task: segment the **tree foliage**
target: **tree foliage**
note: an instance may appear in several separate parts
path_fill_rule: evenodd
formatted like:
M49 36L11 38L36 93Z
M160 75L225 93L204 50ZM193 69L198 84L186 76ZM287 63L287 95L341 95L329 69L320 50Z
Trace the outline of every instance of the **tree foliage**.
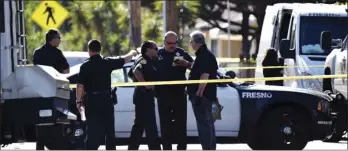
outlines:
M69 11L70 17L59 29L62 35L61 50L66 51L87 51L87 41L93 38L101 40L103 47L103 55L121 55L133 48L130 47L130 28L128 4L127 1L117 1L106 0L102 1L60 1L63 6ZM144 0L144 3L142 0L141 16L142 40L149 39L153 40L159 44L162 44L163 27L162 12L162 1L150 1ZM31 62L33 50L42 45L45 41L45 31L40 28L36 23L31 20L31 16L41 1L26 1L25 4L26 31L27 37L27 47L28 57ZM200 3L193 1L178 1L178 10L182 10L182 22L183 27L188 26L193 27L195 20L195 16L189 15L193 12L197 12L198 4Z

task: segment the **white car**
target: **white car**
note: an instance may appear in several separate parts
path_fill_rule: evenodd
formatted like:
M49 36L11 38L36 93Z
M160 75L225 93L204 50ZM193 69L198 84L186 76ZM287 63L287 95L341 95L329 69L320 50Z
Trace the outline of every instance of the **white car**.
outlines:
M326 59L325 64L325 74L328 75L343 74L347 74L347 63L348 63L347 59L348 39L348 34L346 37L339 48L333 49ZM346 99L348 99L347 84L348 86L347 76L342 78L327 79L323 80L328 83L325 85L324 90L330 90L334 92L334 93L338 93L342 94L345 98Z
M69 62L70 67L72 67L79 64L83 63L85 60L89 58L89 56L88 52L74 51L62 51L64 56L66 57L68 64Z
M337 116L338 116L334 132L327 141L333 142L337 142L342 140L342 136L344 136L347 132L348 123L347 118L348 106L347 108L348 100L348 96L347 87L348 83L347 66L348 61L347 60L348 38L348 33L342 43L341 40L333 40L338 42L336 48L332 49L332 46L331 32L324 31L322 35L321 47L324 49L328 49L332 50L328 56L325 61L325 68L324 66L325 75L337 75L346 74L346 76L341 78L323 79L323 91L329 94L334 94L335 100L332 107L333 111L338 113Z
M310 140L323 140L332 132L331 128L332 120L329 109L331 98L324 93L303 89L276 86L254 85L247 83L238 84L236 83L220 83L216 85L218 86L217 93L220 104L224 107L221 113L222 120L216 120L215 125L217 139L217 143L231 143L237 140L243 143L247 143L251 148L256 149L262 148L262 144L268 144L270 148L283 149L303 149ZM126 145L129 137L134 120L135 112L134 114L133 96L134 86L117 87L117 98L118 102L115 106L115 127L116 143L119 145ZM187 111L187 134L189 138L189 143L198 143L198 134L196 122L190 101L187 101L188 105ZM124 65L124 68L115 70L112 75L112 82L132 82L127 74L133 62ZM74 68L68 78L71 84L75 84L77 79L77 75L79 68ZM75 92L72 90L71 109L77 115L74 103L75 101ZM217 76L219 79L226 78L224 70L219 69ZM156 105L156 110L157 124L160 137L160 131L159 118ZM78 128L73 128L80 132L84 128L77 125ZM233 71L229 71L227 74L233 77ZM80 138L85 135L75 135ZM293 142L288 145L287 142Z

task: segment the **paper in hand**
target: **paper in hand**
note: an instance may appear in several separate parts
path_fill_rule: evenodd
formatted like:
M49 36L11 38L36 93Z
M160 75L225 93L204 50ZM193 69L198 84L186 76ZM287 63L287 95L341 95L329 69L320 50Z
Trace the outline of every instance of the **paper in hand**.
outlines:
M86 121L85 111L84 107L80 107L80 111L81 119L82 121Z
M175 56L173 62L172 66L177 66L176 62L180 60L184 60L183 56Z

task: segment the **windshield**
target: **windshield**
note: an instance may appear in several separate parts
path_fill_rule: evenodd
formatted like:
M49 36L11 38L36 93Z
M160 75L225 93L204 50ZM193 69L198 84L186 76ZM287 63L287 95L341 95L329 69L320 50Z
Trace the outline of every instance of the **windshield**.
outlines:
M325 52L321 49L320 44L321 31L330 31L332 36L332 39L341 39L343 40L348 32L348 21L347 17L322 17L324 16L317 17L309 16L311 17L305 16L301 17L300 34L300 54L305 55L327 55L331 52Z
M75 66L75 65L83 63L87 58L88 60L88 57L66 57L67 61L68 62L70 67Z

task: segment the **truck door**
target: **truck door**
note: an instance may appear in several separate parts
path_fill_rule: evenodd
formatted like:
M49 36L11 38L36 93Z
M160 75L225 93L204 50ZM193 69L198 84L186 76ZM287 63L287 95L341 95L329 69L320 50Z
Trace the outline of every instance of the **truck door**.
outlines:
M290 9L284 9L280 11L279 10L278 17L277 25L275 29L275 37L272 42L272 47L276 49L277 50L279 50L279 44L282 39L287 37L289 26L290 21L291 17L292 10Z
M290 22L292 10L290 9L283 9L278 13L280 17L279 18L278 22L279 22L275 33L276 33L272 47L276 49L277 50L279 50L279 45L281 40L285 38L287 38L288 32L290 26ZM280 66L284 66L284 59L280 57L279 57ZM280 56L280 54L278 55Z
M278 8L273 6L268 6L266 10L266 12L262 28L261 33L257 57L256 61L256 65L255 76L257 78L263 77L262 62L264 57L266 53L266 49L270 48L273 44L272 42L274 38L274 35L277 24L278 16ZM257 84L264 84L264 81L256 81Z
M288 33L287 39L291 40L290 41L290 50L288 51L295 51L292 53L295 53L296 43L296 17L292 15L290 23L290 27ZM293 68L294 65L295 67L295 58L290 58L284 59L284 66L285 66L283 74L284 77L296 76L296 70L297 72L298 68ZM297 84L295 80L284 80L284 86L298 87L297 86Z
M336 62L333 63L337 64L335 66L335 70L338 75L343 74L347 74L347 65L348 61L347 60L348 40L348 35L347 35L342 46L341 52L337 53L337 57ZM343 95L344 95L346 99L348 94L347 89L347 83L348 85L347 77L343 77L341 78L335 78L334 81L334 89Z

